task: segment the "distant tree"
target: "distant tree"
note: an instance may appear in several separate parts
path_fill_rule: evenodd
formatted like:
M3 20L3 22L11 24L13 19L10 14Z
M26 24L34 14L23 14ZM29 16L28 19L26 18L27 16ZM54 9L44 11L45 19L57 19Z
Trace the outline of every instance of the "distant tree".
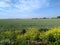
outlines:
M34 19L40 19L38 18L31 18Z
M49 18L43 17L43 19L47 19Z
M57 16L57 18L60 18L60 16Z

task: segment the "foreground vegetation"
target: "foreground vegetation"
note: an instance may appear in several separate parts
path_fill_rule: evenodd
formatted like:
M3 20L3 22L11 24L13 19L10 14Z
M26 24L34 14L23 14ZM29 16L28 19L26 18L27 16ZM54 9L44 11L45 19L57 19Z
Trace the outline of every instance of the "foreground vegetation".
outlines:
M56 28L54 28L49 30L45 32L42 32L35 28L29 28L25 31L16 30L12 31L4 31L0 32L0 45L28 45L28 44L27 40L34 41L41 42L45 43L45 41L47 45L59 45L60 43L60 27Z

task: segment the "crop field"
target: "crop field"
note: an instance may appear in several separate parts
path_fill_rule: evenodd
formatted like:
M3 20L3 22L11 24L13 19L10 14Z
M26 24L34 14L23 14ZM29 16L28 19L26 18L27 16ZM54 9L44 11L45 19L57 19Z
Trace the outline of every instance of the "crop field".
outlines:
M60 19L0 19L0 45L60 45Z
M5 20L0 20L0 30L18 30L28 28L32 27L39 28L47 28L48 29L60 26L60 19L3 19Z

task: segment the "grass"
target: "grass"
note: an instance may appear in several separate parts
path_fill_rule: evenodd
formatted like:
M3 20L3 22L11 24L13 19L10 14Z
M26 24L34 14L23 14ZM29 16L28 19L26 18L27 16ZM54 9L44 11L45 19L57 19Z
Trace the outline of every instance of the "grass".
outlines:
M30 27L43 28L41 29L46 28L48 29L60 26L60 19L3 19L5 20L0 20L0 30L16 30L25 29Z
M48 45L59 45L60 41L60 26L59 28L60 24L60 19L1 19L0 22L0 45L27 45L29 44L25 41L29 40L35 42L36 40L38 44L39 42L37 41L39 41L44 44L45 40L47 45L47 42L50 43Z

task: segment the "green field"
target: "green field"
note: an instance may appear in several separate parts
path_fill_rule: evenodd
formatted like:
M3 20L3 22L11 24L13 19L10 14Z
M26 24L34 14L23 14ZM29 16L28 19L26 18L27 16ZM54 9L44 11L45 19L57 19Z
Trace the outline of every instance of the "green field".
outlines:
M31 27L41 28L45 28L50 29L51 28L60 26L60 19L3 19L5 20L0 20L0 30L16 30L25 29Z
M60 45L60 19L0 19L0 45L29 45L29 44L31 45ZM30 41L30 43L27 42ZM39 44L39 42L41 43ZM33 42L33 43L32 43ZM31 43L31 44L30 43ZM36 44L35 44L36 43Z

